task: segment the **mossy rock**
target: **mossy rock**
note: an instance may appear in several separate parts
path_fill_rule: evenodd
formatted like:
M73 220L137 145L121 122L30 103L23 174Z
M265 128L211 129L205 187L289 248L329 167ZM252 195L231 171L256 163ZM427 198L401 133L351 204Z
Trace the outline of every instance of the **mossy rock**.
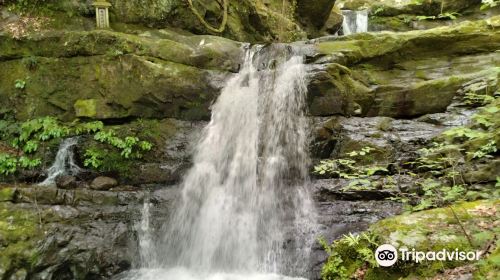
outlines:
M173 117L193 120L206 119L210 116L209 107L220 90L210 83L210 79L218 74L202 69L157 59L132 55L125 55L120 57L101 56L66 58L38 58L37 68L33 71L26 69L19 59L1 63L0 78L0 96L16 109L16 118L22 120L44 116L55 116L68 121L78 117L86 117L96 119L118 119L134 117L153 118ZM23 90L15 89L14 84L17 79L24 79L27 85Z
M450 207L440 208L413 213L405 214L382 220L370 226L368 232L374 236L378 236L378 244L390 244L398 248L427 252L432 251L439 251L445 249L449 251L479 251L484 249L486 244L491 244L500 233L500 229L494 221L499 221L500 215L498 208L500 204L500 200L483 200L485 201L466 202L454 204ZM361 270L367 279L420 279L432 277L448 269L470 264L470 261L426 261L419 263L398 260L396 264L389 268L377 267L367 267L350 246L346 246L345 242L334 243L333 251L342 258L342 265L346 268L349 276ZM498 264L495 262L498 249L480 262L474 261L472 265L477 265L476 275L493 275ZM364 244L372 249L377 248L368 244ZM470 244L467 235L472 239Z
M19 274L23 271L29 271L36 262L38 254L37 245L38 241L42 239L44 235L43 231L39 224L39 217L36 212L22 207L18 207L9 202L0 202L0 277L3 279L12 279L13 275Z
M373 12L377 11L377 15L392 16L403 14L430 15L436 15L440 13L442 8L446 12L460 12L472 6L476 6L481 3L481 0L455 0L451 1L447 0L420 1L404 0L383 0L379 1L367 0L340 0L339 3L344 9L356 10L369 9Z
M318 116L340 115L383 116L402 118L412 118L427 114L444 112L458 94L459 90L472 80L488 79L499 74L497 69L500 65L500 54L496 51L500 46L497 42L486 42L487 38L500 38L499 30L493 24L497 16L488 21L467 22L458 26L437 28L432 30L398 33L386 32L374 34L356 34L327 41L318 40L316 46L318 53L325 55L317 59L317 63L325 63L327 66L315 72L309 86L309 106L311 114Z
M339 38L332 41L320 41L315 45L319 54L330 55L333 61L349 66L358 62L375 58L384 58L396 60L409 56L417 57L417 54L420 58L441 55L453 55L468 54L478 52L493 52L500 47L500 31L494 24L500 16L496 16L486 20L466 22L456 26L435 28L429 30L404 32L404 33L385 32L373 34L369 33L356 34Z

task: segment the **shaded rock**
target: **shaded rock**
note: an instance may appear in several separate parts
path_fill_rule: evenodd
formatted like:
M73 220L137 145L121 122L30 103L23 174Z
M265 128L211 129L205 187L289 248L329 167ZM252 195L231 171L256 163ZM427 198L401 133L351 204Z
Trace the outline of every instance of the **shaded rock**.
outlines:
M19 191L19 196L10 202L0 202L0 279L12 279L17 275L22 275L25 270L31 279L108 279L112 276L132 267L138 256L137 225L141 218L142 203L147 196L154 205L161 205L161 207L152 207L152 226L159 227L163 222L162 218L168 216L171 206L177 197L178 190L174 188L167 188L146 195L146 192L126 191L107 192L84 189L67 190L52 188L41 188L37 186L20 186L16 188L1 188L1 193L7 190Z
M487 163L477 165L465 171L463 175L464 180L468 183L481 183L496 182L497 179L500 173L500 158L495 158L493 159L489 159Z
M320 227L320 231L318 235L323 237L329 242L337 239L341 237L345 234L362 232L367 229L372 224L378 221L398 214L402 212L402 208L400 204L389 201L380 201L376 200L370 201L356 201L334 200L318 202L316 204L319 213L318 220ZM320 271L328 256L322 247L316 241L311 256L311 263L313 279L319 279Z
M64 175L62 176L58 176L56 179L56 185L58 188L65 189L72 189L76 188L78 184L76 179L74 176Z
M321 31L327 34L331 34L331 35L335 34L339 31L342 26L342 25L344 18L341 11L337 8L333 8L328 18Z
M416 155L416 151L429 143L432 139L440 134L447 127L411 120L400 120L382 117L366 118L362 118L354 117L350 118L340 117L336 117L328 119L316 119L316 139L313 143L311 148L314 156L320 158L337 158L346 157L349 152L358 151L365 147L370 147L375 149L369 154L369 161L377 163L389 163L396 162L403 163Z
M118 183L116 179L108 177L100 176L96 178L95 178L90 185L90 187L91 189L103 191L108 190L118 185Z
M378 189L375 187L364 190L355 190L349 189L349 183L354 180L340 179L322 179L313 181L313 187L315 190L315 200L323 202L326 201L361 201L384 200L391 197L395 197L397 194L396 190L392 189L384 189L382 188ZM371 178L375 181L382 178Z

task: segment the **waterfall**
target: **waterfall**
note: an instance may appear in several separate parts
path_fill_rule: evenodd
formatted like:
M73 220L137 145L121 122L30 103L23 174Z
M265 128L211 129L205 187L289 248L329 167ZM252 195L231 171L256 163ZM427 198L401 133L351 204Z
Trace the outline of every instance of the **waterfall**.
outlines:
M350 34L366 32L368 31L368 10L357 11L347 10L342 10L342 12L344 19L342 26L343 31L343 35L350 35Z
M150 197L149 192L144 198L143 207L141 213L142 219L138 225L139 239L139 250L141 259L140 260L143 267L149 268L154 267L154 263L150 262L156 258L150 254L154 254L154 241L152 236L151 219L151 213L150 209L152 205L150 201Z
M165 227L162 240L157 241L156 246L140 246L144 249L156 251L140 254L153 259L143 260L143 269L130 273L124 279L187 280L262 280L299 279L285 276L307 276L308 258L313 240L315 227L315 211L307 186L307 178L309 159L307 149L309 127L305 113L306 85L304 58L289 46L279 44L266 47L254 47L247 51L245 62L240 72L229 80L212 109L212 119L205 129L195 151L192 168L187 172L182 184L182 195L178 206Z
M56 155L55 160L51 167L47 171L47 178L38 185L45 186L54 185L57 177L61 175L77 175L82 169L75 163L74 158L73 148L78 142L78 137L71 137L63 140L60 145Z

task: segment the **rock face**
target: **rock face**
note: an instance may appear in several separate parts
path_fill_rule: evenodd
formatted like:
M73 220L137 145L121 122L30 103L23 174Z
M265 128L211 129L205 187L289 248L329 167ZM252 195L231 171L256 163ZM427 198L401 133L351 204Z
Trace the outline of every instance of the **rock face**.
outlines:
M448 207L429 210L411 214L406 214L380 221L370 226L369 233L378 238L380 244L391 244L397 248L406 247L411 251L413 247L416 251L425 252L433 251L438 252L444 250L451 252L456 250L460 252L475 252L479 251L484 255L481 262L476 267L472 267L462 260L441 260L439 266L433 265L431 261L422 264L412 261L400 262L396 265L389 267L370 267L362 269L368 279L381 279L390 275L398 275L398 277L413 277L418 274L425 278L432 277L440 278L445 275L451 279L495 279L499 277L498 269L493 265L494 259L498 258L498 249L491 249L491 244L498 233L498 226L491 224L491 220L498 220L499 216L498 212L499 200L485 200L475 202L461 203ZM348 275L352 275L361 268L356 254L349 250L348 246L341 242L336 242L333 248L338 256L341 256L343 261L341 265L345 268ZM335 272L331 271L329 277L335 277ZM457 267L456 271L451 270Z
M335 0L319 0L315 1L301 0L297 0L297 12L301 21L310 31L310 33L317 33L312 35L318 35L318 32L313 32L316 30L321 30L324 28L327 30L334 31L336 25L342 23L343 18L336 15L341 15L337 10L333 10Z
M476 20L489 18L499 13L500 7L496 7L488 9L481 9L481 0L466 0L450 1L446 0L424 1L407 1L385 0L381 1L361 0L339 0L336 5L342 9L355 10L368 10L370 14L369 27L369 31L398 31L421 30L445 26L452 26L470 20Z
M229 71L237 71L242 55L241 44L221 38L207 36L191 37L178 36L175 41L169 39L170 33L162 33L162 39L103 31L90 32L59 32L37 38L17 40L1 35L2 45L0 52L0 97L12 105L18 119L41 116L54 115L69 120L79 117L98 119L124 119L134 117L156 118L175 117L183 119L206 119L209 115L208 107L217 94L221 85L219 81L228 75ZM22 58L28 54L33 56L33 67L27 67ZM14 87L15 81L20 79L26 82L25 88L21 90ZM23 100L11 97L21 95ZM33 106L25 106L25 102L30 102Z
M315 44L318 51L316 74L309 85L310 113L319 116L339 114L343 115L382 116L409 118L427 114L443 112L451 103L460 88L475 79L497 80L498 74L497 68L500 64L500 55L494 51L500 47L499 17L494 17L488 20L464 23L455 27L447 27L403 33L360 34L334 39L318 39Z
M0 191L3 197L0 201L0 215L2 222L0 226L0 245L2 253L0 255L0 276L4 279L16 279L21 274L26 274L28 279L104 279L131 267L137 253L134 238L134 226L140 219L140 209L142 205L143 193L129 192L95 192L87 189L65 190L43 187L17 187L1 186Z

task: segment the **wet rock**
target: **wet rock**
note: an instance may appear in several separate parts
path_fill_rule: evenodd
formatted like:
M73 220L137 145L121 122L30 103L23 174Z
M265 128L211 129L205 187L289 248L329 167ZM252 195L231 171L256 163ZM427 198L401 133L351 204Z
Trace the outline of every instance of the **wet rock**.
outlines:
M135 191L107 192L84 189L67 190L34 186L20 186L16 188L1 188L2 193L9 189L20 193L9 202L0 201L0 218L5 223L0 223L0 279L17 279L15 275L23 275L25 271L31 279L107 279L111 276L130 268L138 255L135 227L141 217L140 213L145 193ZM154 196L156 203L162 204L162 211L167 211L174 198L165 191L163 195ZM163 217L168 214L163 212L157 215Z
M76 177L67 175L62 175L64 176L58 176L56 179L56 186L61 189L73 189L77 187L78 185Z
M414 156L416 151L428 144L431 140L442 132L446 128L441 126L412 120L401 120L381 117L367 118L362 118L354 117L350 118L340 117L332 118L320 118L316 119L316 140L313 144L312 150L315 157L322 158L327 158L331 157L336 158L345 157L350 152L360 150L365 147L370 147L376 149L369 154L371 162L385 163L398 162L404 162Z
M100 177L95 178L90 185L90 188L96 190L105 191L110 189L118 185L118 183L116 179L108 177L102 176L98 176Z
M342 179L323 179L314 181L312 186L315 190L316 201L333 201L337 200L346 201L361 201L384 200L391 197L395 197L398 192L394 189L385 189L381 186L379 189L375 187L363 190L353 190L348 187L352 180ZM376 177L372 179L376 181L381 178Z
M485 163L479 164L470 168L463 173L463 179L468 183L481 183L496 182L497 179L500 173L500 158L493 158L495 159L490 159Z

